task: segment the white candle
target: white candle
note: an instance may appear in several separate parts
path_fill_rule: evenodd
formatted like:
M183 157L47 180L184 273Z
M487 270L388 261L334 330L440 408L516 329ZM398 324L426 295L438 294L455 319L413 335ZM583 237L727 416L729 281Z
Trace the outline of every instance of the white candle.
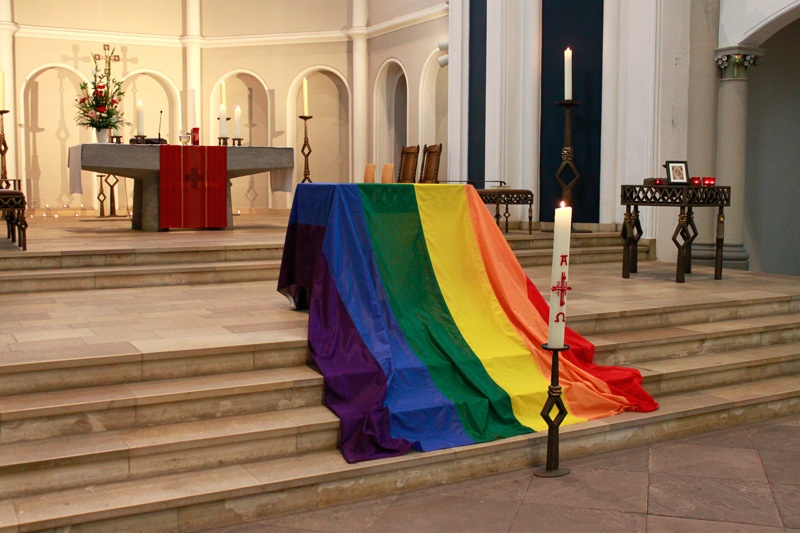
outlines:
M555 220L551 282L550 312L548 338L548 348L564 348L564 340L566 320L566 303L567 293L570 288L568 284L569 257L571 230L572 207L564 207L563 201L560 208L555 210Z
M564 80L564 94L565 92L564 100L572 100L572 50L568 47L564 52L564 63L565 67Z
M227 137L227 115L226 108L224 104L220 104L219 113L219 137Z
M0 110L4 110L5 109L4 104L4 72L0 70Z
M220 101L221 105L226 106L227 104L226 89L226 85L224 81L221 82L220 95Z
M242 117L242 113L241 109L239 105L237 105L234 112L234 118L235 138L242 139L242 123L241 121Z
M308 111L308 91L307 80L305 77L303 80L303 116L309 116Z
M141 135L141 136L145 135L144 130L144 107L142 101L138 101L136 105L136 135Z

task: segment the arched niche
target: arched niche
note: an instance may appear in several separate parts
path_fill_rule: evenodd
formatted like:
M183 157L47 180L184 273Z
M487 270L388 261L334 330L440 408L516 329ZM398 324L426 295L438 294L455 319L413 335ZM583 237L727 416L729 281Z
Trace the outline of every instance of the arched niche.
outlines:
M432 145L442 143L443 154L447 153L448 145L448 66L440 66L438 59L448 54L436 48L429 56L424 65L422 75L422 82L420 86L420 132L419 137L421 144ZM440 158L439 175L440 182L447 179L447 156Z
M226 112L230 119L227 123L227 136L232 138L236 135L234 118L237 105L241 110L241 132L242 146L269 146L273 145L274 123L274 107L273 92L259 75L250 70L238 69L227 73L216 83L211 97L212 107L215 112L211 114L213 135L216 139L219 129L218 116L222 82L225 83ZM264 212L271 207L271 195L269 179L269 173L261 173L231 181L232 210L250 213Z
M160 72L149 69L139 69L128 74L122 81L122 89L125 93L122 104L125 120L131 124L123 129L123 142L137 133L136 112L136 104L141 101L144 108L144 133L146 137L153 138L160 136L165 139L171 144L177 144L181 121L181 111L180 94L176 85L170 79Z
M68 167L68 147L95 141L94 131L77 125L75 121L77 114L75 105L80 93L80 84L89 81L80 71L67 65L49 62L38 67L25 76L21 85L22 112L18 117L22 133L19 144L22 161L20 168L29 209L38 210L46 208L80 207L84 202L88 208L93 205L96 185L90 173L83 173L82 180L84 195L70 195Z
M326 66L316 66L301 72L290 85L287 97L287 119L286 123L287 143L295 147L295 163L294 176L296 184L303 180L304 158L301 152L304 140L304 121L298 118L303 112L302 90L303 78L307 79L308 86L309 114L314 118L308 121L308 138L312 152L309 158L310 178L314 182L348 183L352 181L353 171L352 167L351 96L350 88L345 79L338 71Z
M375 124L374 125L374 150L376 166L379 170L385 164L399 165L400 149L407 144L408 134L408 90L406 73L400 62L395 59L389 59L379 68L375 83L373 95Z

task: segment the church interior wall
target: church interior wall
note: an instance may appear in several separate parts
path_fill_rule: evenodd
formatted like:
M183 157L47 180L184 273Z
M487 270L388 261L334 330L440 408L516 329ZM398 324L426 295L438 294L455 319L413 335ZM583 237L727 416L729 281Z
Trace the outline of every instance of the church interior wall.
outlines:
M800 144L800 74L800 61L796 52L800 49L800 20L796 20L777 33L761 45L766 51L759 65L749 70L747 122L747 144L745 222L745 244L751 258L751 269L780 274L800 275L800 220L795 214L800 201L800 153L797 149Z
M368 24L372 26L390 21L417 12L442 6L446 3L441 0L405 0L402 2L388 2L384 0L368 0Z
M267 1L261 0L202 0L201 7L203 36L210 37L252 35L296 34L335 31L346 31L350 26L352 10L350 0L326 0L322 2L317 0Z

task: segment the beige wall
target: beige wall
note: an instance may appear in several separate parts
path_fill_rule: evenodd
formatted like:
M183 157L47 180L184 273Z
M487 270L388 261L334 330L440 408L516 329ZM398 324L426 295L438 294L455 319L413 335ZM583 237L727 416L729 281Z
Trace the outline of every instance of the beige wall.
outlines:
M368 5L368 24L373 25L385 22L423 10L444 4L445 2L441 0L407 0L399 1L369 0Z
M351 16L350 0L235 0L202 0L202 34L209 37L243 35L253 35L299 33L342 30L349 28Z
M183 34L182 26L183 0L138 0L134 2L110 2L106 0L13 0L13 15L16 23L22 25L123 32L174 36Z

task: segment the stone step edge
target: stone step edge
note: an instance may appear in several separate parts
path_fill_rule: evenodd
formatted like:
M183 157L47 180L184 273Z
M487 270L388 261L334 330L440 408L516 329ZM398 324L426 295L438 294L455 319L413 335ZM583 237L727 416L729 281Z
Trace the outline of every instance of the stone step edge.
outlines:
M71 398L67 399L62 391L52 391L0 397L0 421L22 420L130 407L168 403L295 388L323 386L323 377L307 365L292 369L269 369L218 375L211 375L75 389ZM290 370L301 375L292 377ZM14 404L21 405L15 409Z
M318 485L328 482L341 482L361 476L415 469L436 463L455 466L485 460L491 463L489 474L505 471L495 457L507 453L521 453L527 465L543 463L547 432L542 432L464 447L421 453L348 465L337 451L308 454L302 462L295 457L167 476L161 479L170 486L168 498L155 499L145 486L152 486L156 478L94 486L90 494L84 489L69 489L46 494L11 499L20 531L32 531L184 507L258 494ZM794 389L786 387L786 378L765 379L760 394L754 394L750 384L748 398L726 399L736 386L708 390L699 406L683 409L680 400L691 395L679 394L661 399L662 408L651 413L625 413L609 418L561 428L561 457L565 459L588 455L591 442L581 443L594 437L602 442L601 451L608 451L691 434L693 419L711 415L704 427L715 421L720 425L732 417L746 418L745 409L765 406L766 413L775 416L800 411L800 385L796 376L792 376ZM642 435L648 427L670 421L686 424L688 430L676 424L662 428L651 436ZM110 499L119 500L122 493L126 504L112 508ZM784 413L778 412L779 402L788 402ZM246 477L247 482L235 484L229 480ZM208 483L198 483L198 476L206 476ZM13 523L0 523L0 527L15 527ZM454 472L452 481L459 481L468 477L458 478ZM775 390L778 382L787 390ZM405 489L421 488L409 485Z
M11 270L0 272L0 283L4 282L27 281L51 279L63 279L93 277L103 277L201 272L206 273L210 271L214 272L238 270L271 269L276 269L280 267L281 260L240 260L232 261L201 263L184 263L100 266L92 267L75 267L51 269L19 270Z
M613 352L646 346L663 346L675 343L719 338L757 333L764 333L797 328L800 327L800 312L771 315L756 318L768 318L787 317L785 322L769 324L746 326L734 329L724 328L713 331L701 332L693 332L687 329L668 337L613 341L603 339L603 333L586 336L595 346L595 354ZM745 318L704 323L706 325L730 325L737 322L747 323L752 322L753 318ZM641 330L635 330L630 334L640 337L647 331L657 331L664 328L650 328ZM670 327L676 329L684 329L680 325ZM618 336L621 332L614 332Z
M209 245L183 245L179 242L168 246L105 248L91 248L51 251L25 251L22 256L17 252L0 252L0 262L6 259L12 259L16 261L29 259L90 256L101 255L123 255L174 254L216 252L237 252L243 250L268 250L283 249L284 243L252 243Z
M578 248L570 248L571 255L608 254L618 254L621 263L622 255L622 247L621 243L619 247L613 246L584 247ZM552 249L544 248L537 248L535 249L513 249L515 256L524 258L542 256L552 257L553 254ZM646 246L638 245L638 253L645 253L650 249Z
M339 420L325 405L299 407L292 409L159 425L55 437L30 441L21 441L2 444L3 453L0 457L0 476L13 473L28 472L35 474L42 469L93 463L114 459L139 457L163 453L198 449L228 444L308 433L341 427ZM16 459L17 455L24 455L24 459Z
M47 370L76 368L131 363L142 363L174 359L198 357L205 357L219 355L248 354L256 352L308 347L307 338L300 338L262 342L251 342L243 339L241 343L199 347L187 342L187 347L164 350L143 351L83 357L70 357L63 359L45 359L38 361L12 362L0 363L0 375Z

